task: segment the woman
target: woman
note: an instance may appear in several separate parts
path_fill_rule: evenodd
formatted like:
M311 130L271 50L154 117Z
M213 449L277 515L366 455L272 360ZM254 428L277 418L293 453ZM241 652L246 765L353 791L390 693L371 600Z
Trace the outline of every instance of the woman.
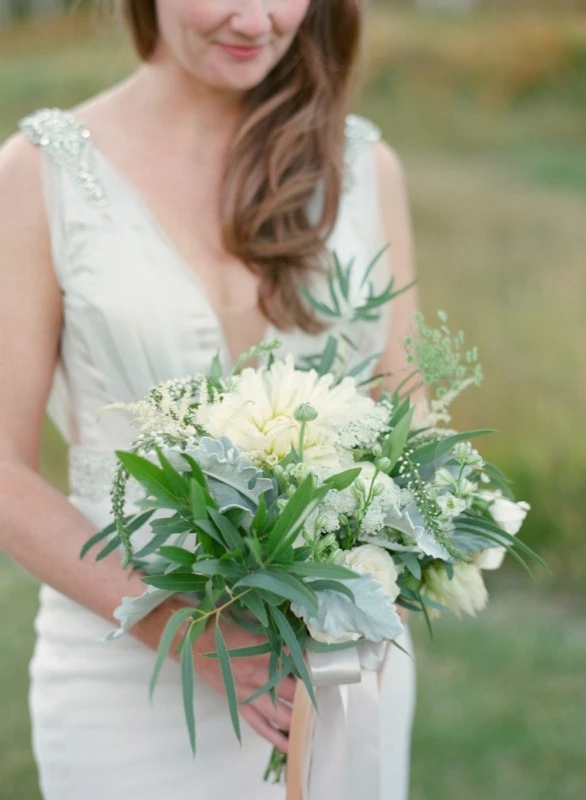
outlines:
M241 748L234 742L217 663L199 654L215 648L208 634L196 645L198 756L191 760L182 714L179 669L169 658L151 706L145 692L161 630L179 602L169 600L115 644L103 644L121 596L143 592L139 574L124 575L114 554L100 563L78 557L82 543L107 522L114 449L126 447L133 435L122 413L97 414L106 403L135 400L159 380L205 370L217 349L228 363L254 344L278 333L285 349L300 357L319 351L327 334L302 301L301 284L323 291L325 257L335 249L343 263L355 258L352 293L357 299L366 263L389 240L393 257L381 259L373 279L383 284L391 269L399 286L411 281L411 249L407 208L400 166L372 123L346 115L362 13L359 0L126 0L123 7L143 63L131 77L68 114L57 110L36 112L21 122L22 133L9 140L0 156L0 435L0 527L5 551L43 582L29 697L36 757L45 800L225 798L283 798L284 790L259 781L272 744L286 750L294 682L283 681L276 709L266 695L241 710L248 725ZM413 686L412 664L394 647L382 675L383 798L406 798ZM385 320L340 325L365 355L384 350L378 369L400 378L404 368L401 344L416 304L412 292L394 302L390 332ZM50 413L70 445L70 502L36 474L41 425L48 397ZM239 696L246 697L266 681L266 661L259 657L235 663ZM255 637L227 623L224 634L230 648L246 645Z

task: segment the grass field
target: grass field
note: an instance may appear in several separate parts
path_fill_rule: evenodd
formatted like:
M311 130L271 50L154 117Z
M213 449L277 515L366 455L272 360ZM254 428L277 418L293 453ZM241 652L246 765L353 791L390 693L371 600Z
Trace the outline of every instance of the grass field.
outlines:
M486 375L485 387L462 400L457 410L458 427L492 426L501 432L482 448L514 478L518 494L533 504L526 538L545 553L554 568L553 579L542 575L534 586L513 568L498 577L493 605L478 623L445 622L432 646L418 624L419 702L414 748L413 800L578 800L586 795L586 703L582 686L586 670L584 492L586 375L584 364L586 273L586 14L562 14L474 15L451 21L380 10L370 29L368 81L357 102L358 109L379 123L405 164L412 203L424 309L445 308L454 327L464 327L469 341L479 345ZM98 34L85 16L0 36L0 141L14 130L19 117L42 105L71 106L123 76L134 61L122 38L104 25ZM36 605L35 582L9 563L0 559L0 626L4 651L0 664L0 800L37 800L26 713L27 663L33 643L32 620ZM64 488L63 449L48 428L43 455L43 473Z

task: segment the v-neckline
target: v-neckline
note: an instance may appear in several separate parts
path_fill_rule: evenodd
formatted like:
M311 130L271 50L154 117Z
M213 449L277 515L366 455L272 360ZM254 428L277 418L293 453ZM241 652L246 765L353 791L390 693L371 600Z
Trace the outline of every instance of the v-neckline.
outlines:
M224 366L228 369L232 368L241 354L236 355L232 352L220 314L211 301L207 290L203 282L162 223L143 194L133 181L105 155L101 149L97 147L89 130L86 125L93 153L129 196L149 227L163 244L179 267L187 280L199 294L214 324L217 328L224 362ZM267 320L258 344L273 338L274 326Z

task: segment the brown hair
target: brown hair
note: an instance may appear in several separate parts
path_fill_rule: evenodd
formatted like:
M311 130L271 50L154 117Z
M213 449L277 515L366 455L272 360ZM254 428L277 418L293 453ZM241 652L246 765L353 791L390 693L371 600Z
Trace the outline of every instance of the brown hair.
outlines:
M309 332L317 332L323 328L303 299L300 288L312 272L323 267L326 240L335 225L342 191L345 123L358 56L361 27L361 0L312 0L307 15L291 47L262 83L250 91L246 99L243 119L232 146L222 188L222 234L226 249L242 260L259 279L259 307L268 319L281 330L297 326ZM155 0L121 0L137 51L143 60L148 60L157 45L158 29ZM309 204L320 187L319 207Z

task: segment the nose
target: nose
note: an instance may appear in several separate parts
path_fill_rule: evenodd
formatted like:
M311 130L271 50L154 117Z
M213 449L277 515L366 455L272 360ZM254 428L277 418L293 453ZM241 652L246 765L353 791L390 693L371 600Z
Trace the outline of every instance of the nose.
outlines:
M232 15L231 22L231 28L233 32L247 38L256 40L271 33L273 26L273 21L268 9L268 5L267 0L239 0L238 4L239 10Z

